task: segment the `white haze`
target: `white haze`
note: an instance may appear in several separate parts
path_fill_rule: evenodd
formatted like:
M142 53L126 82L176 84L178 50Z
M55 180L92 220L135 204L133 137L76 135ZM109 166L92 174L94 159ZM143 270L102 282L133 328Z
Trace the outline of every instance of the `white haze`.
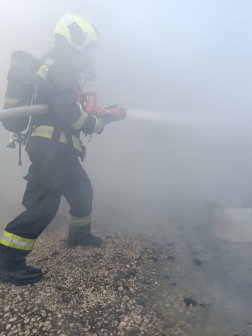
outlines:
M132 119L116 124L108 125L103 135L94 137L93 143L87 145L88 156L84 165L96 186L95 195L99 195L99 188L114 180L124 181L127 187L137 185L143 178L139 166L143 165L147 180L151 184L158 168L165 169L165 176L158 174L161 181L151 192L153 199L157 201L163 192L178 205L181 200L189 205L195 197L197 206L210 199L246 197L250 194L250 154L251 134L250 130L252 101L250 92L252 75L251 48L252 25L251 21L252 5L250 1L88 1L21 1L14 1L2 3L1 38L1 63L0 96L3 102L10 56L14 50L26 50L39 57L53 46L53 29L58 19L66 13L79 14L93 22L101 33L101 41L95 59L97 74L96 81L87 85L86 89L98 91L98 102L103 105L118 103L130 110L147 112L128 113L135 118L145 118L146 122L137 122ZM5 148L9 134L3 129L1 135L2 169L1 190L1 206L6 210L12 200L13 206L11 212L18 208L24 187L21 176L25 174L29 163L25 153L23 157L23 168L16 167L17 153ZM122 193L126 199L131 198L122 186L112 192L106 202L112 203ZM101 155L104 160L94 175L94 156L98 162ZM118 167L112 173L103 174L104 169L109 170L111 162ZM160 120L160 124L152 123L153 118ZM12 183L6 183L10 174ZM182 127L177 126L182 121ZM148 160L144 161L146 153Z
M13 1L1 3L0 39L1 43L0 55L1 60L0 97L3 102L11 53L17 50L25 50L39 57L53 47L53 29L58 20L66 13L81 15L94 24L101 33L101 42L95 53L97 80L87 85L86 90L98 92L98 103L104 106L115 104L126 107L129 111L129 119L108 125L102 135L95 135L90 143L83 137L87 150L87 157L83 165L91 179L94 189L94 220L102 224L112 224L116 227L125 228L132 227L151 228L156 233L164 227L169 237L170 222L190 228L196 225L207 226L206 203L212 201L240 202L252 205L252 112L252 2L241 0L173 0L101 1L31 0ZM26 182L21 178L27 173L29 160L23 151L23 167L17 167L18 152L5 148L8 141L8 132L2 128L0 135L1 162L0 197L1 220L3 225L22 210L21 201ZM66 214L67 210L62 206L60 212Z

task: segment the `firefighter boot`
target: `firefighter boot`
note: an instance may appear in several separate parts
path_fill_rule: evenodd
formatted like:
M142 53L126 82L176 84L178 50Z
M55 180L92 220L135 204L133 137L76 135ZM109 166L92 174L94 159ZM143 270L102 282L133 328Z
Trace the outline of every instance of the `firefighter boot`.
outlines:
M69 228L68 243L69 246L77 246L79 245L92 246L96 247L101 245L102 244L102 240L100 237L92 235L91 232L91 222L90 224L84 225L80 225L80 226L69 224Z
M0 270L0 281L5 283L8 282L21 286L22 285L32 284L38 282L42 280L42 274L41 270L28 266L24 268L13 271L4 271Z
M26 261L25 258L19 259L7 259L7 254L5 250L4 252L1 243L0 246L0 282L4 282L4 283L8 282L12 283L16 285L23 285L32 284L38 282L42 280L42 274L41 270L31 267L26 265Z

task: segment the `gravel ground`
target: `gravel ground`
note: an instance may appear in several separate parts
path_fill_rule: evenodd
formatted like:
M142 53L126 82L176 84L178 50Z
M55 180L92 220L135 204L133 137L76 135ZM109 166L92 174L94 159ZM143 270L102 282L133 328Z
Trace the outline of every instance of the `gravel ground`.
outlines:
M85 247L69 248L66 244L67 231L45 232L38 239L33 251L28 258L28 264L42 269L44 276L42 283L20 287L9 284L0 284L0 335L46 335L50 336L59 335L98 335L125 335L129 336L140 335L159 335L163 336L174 335L203 336L207 335L230 336L230 331L219 311L212 305L182 289L176 283L176 275L180 270L180 264L176 257L175 247L171 244L163 244L145 235L138 236L125 233L113 233L108 230L96 228L94 232L103 238L104 244L99 248ZM192 304L184 298L193 299Z

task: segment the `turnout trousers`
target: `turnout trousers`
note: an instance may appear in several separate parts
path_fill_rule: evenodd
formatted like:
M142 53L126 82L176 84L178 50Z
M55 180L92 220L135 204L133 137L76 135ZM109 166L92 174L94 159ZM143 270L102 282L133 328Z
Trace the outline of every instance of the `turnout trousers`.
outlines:
M46 151L43 145L41 150L35 140L29 144L27 148L28 154L32 163L29 169L29 173L25 177L27 184L22 203L25 206L26 210L8 224L5 229L0 244L0 266L2 270L11 271L24 267L25 263L25 257L30 253L37 238L41 234L54 218L59 208L61 196L65 197L70 206L69 240L77 241L90 234L91 228L91 217L93 192L91 183L78 158L74 153L59 147L54 157L47 160Z

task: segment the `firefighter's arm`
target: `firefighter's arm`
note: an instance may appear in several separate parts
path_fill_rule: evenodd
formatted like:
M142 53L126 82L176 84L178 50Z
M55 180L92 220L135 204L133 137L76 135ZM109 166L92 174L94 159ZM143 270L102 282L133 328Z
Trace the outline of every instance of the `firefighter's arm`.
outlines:
M50 111L58 116L63 122L65 124L76 130L82 131L87 134L91 134L94 132L100 133L103 128L103 122L98 120L96 117L88 115L77 102L76 81L76 75L73 70L62 66L53 61L49 66L50 61L46 60L37 73L37 77L41 77L36 81L41 83L41 79L45 82L47 97L47 101Z

